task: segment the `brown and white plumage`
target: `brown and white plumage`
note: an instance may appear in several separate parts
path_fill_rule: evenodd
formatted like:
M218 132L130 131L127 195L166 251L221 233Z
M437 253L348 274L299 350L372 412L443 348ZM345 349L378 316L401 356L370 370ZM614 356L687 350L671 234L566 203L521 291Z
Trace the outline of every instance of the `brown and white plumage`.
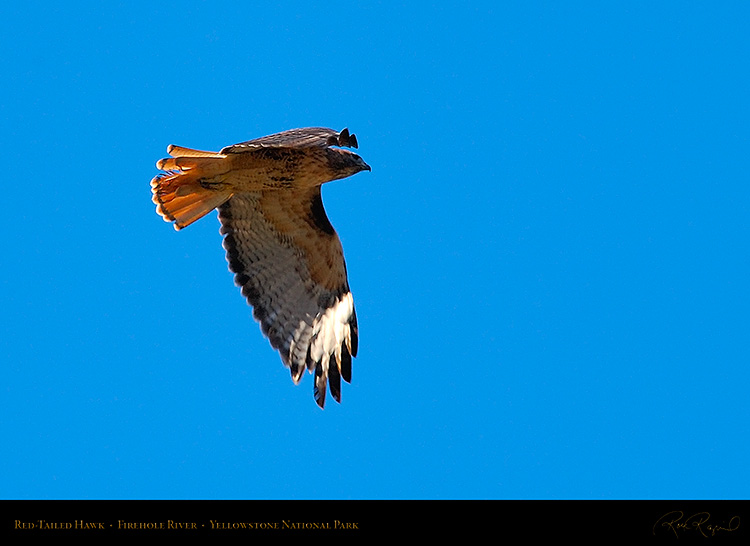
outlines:
M226 147L217 153L170 146L167 151L172 157L160 160L156 167L167 171L151 180L153 200L157 205L157 212L180 230L217 207L229 267L272 346L278 350L295 383L299 382L305 369L315 373L314 396L319 406L324 407L327 383L334 399L340 402L341 392L340 380L351 381L351 358L357 355L358 335L356 315L349 286L341 243L323 208L320 187L323 183L370 169L359 156L340 147L357 147L357 138L346 129L340 132L322 128L295 129Z

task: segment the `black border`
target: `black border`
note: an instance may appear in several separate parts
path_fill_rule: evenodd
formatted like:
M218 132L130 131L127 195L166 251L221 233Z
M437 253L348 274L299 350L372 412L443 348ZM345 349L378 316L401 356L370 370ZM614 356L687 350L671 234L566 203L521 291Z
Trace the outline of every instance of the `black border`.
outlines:
M691 500L619 501L615 500L529 501L492 500L488 501L377 501L373 500L301 501L250 500L246 501L166 501L62 500L56 501L0 500L0 535L11 537L13 544L44 540L135 538L207 538L219 540L227 538L288 540L315 537L346 540L370 537L379 539L459 536L509 540L555 539L592 540L608 543L626 539L681 544L691 540L747 543L750 536L750 502L743 500Z

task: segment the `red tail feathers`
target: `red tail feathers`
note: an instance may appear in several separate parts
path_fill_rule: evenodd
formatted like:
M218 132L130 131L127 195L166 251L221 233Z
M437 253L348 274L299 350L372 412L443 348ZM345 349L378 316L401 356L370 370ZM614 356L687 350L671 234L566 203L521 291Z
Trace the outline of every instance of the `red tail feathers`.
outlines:
M216 181L216 177L222 175L224 155L211 152L204 152L170 145L167 152L178 157L161 159L157 164L157 168L167 171L155 177L151 182L153 201L157 206L157 211L167 222L173 222L176 230L184 228L207 214L230 198L232 194L231 190Z

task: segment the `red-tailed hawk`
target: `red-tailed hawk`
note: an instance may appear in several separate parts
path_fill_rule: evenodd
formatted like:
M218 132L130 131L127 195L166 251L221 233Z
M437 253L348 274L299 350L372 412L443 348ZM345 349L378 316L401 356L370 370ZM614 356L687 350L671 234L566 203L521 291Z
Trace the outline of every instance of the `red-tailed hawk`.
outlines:
M305 369L315 373L314 396L319 407L324 407L327 382L333 399L340 403L342 378L349 383L351 379L351 358L357 354L358 330L353 300L349 287L341 243L325 212L321 198L321 184L371 169L358 155L341 147L358 147L356 137L346 129L338 132L325 128L306 128L290 130L226 147L217 153L170 145L166 151L173 157L160 160L156 167L165 171L151 181L153 200L160 215L179 231L218 207L228 266L235 275L235 281L254 310L253 314L273 347L278 350L295 383L299 382Z

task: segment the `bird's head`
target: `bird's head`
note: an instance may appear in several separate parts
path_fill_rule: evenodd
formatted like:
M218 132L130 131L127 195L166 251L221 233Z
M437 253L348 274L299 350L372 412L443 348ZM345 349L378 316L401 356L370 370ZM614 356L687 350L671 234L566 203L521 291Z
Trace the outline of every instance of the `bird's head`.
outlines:
M371 171L371 167L358 155L348 150L337 148L327 148L328 156L329 166L335 175L335 179L346 178L364 170Z

